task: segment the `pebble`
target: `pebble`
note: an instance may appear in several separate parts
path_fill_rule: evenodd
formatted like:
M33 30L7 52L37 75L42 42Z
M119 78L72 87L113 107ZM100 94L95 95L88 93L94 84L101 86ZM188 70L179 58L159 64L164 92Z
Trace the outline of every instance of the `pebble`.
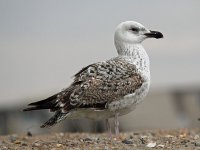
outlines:
M148 137L144 135L145 136L141 136L139 137L143 139L147 138L148 138Z
M163 147L166 145L160 144L158 145L157 146L157 147L161 148L165 148Z
M152 148L154 148L156 146L156 142L151 142L147 144L147 147Z
M178 136L181 138L186 138L187 134L185 133L181 134Z
M127 144L133 144L133 141L125 139L125 140L122 141L122 143Z
M199 139L199 135L195 135L194 137L194 141L195 140Z
M62 147L62 144L56 144L57 147Z
M185 139L181 141L181 144L185 144L190 142L190 140Z
M14 135L9 136L9 138L12 143L16 141L18 137L16 134L12 134Z
M134 138L131 134L130 137L130 139L133 139Z
M88 138L86 138L82 140L85 142L90 141L92 141L92 139Z
M143 144L147 143L146 142L146 140L147 136L142 136L141 135L140 140L142 143Z
M32 146L39 147L40 145L40 143L36 142L32 144L34 145Z
M62 132L58 134L62 137L64 136L64 133L63 134Z
M29 131L28 130L27 135L28 137L32 137L33 136L31 132Z
M23 146L27 146L29 145L25 142L21 142L21 145Z
M13 144L21 144L21 141L17 140L13 142L15 143Z
M196 141L195 144L195 146L200 147L200 141Z
M6 150L9 149L5 146L4 146L0 148L2 148L2 150Z
M169 138L173 138L175 136L171 135L167 135L164 137Z

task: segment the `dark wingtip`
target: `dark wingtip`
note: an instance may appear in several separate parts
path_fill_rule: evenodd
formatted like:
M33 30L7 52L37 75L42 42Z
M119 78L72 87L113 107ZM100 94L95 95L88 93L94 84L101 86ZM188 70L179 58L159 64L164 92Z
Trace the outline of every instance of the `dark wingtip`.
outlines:
M22 110L25 111L30 111L35 110L39 110L39 108L35 107L29 107L31 108L26 108Z
M29 111L27 109L23 109L22 111Z
M41 128L45 128L47 126L44 124L39 127Z
M40 128L49 128L55 125L57 122L56 118L54 118L54 116L51 118L46 122L42 125L41 124Z
M46 122L42 125L39 127L44 128L48 127L46 128L50 127L49 128L56 125L56 124L65 118L66 114L67 113L62 113L61 111L57 111L54 115L55 116L53 116Z
M28 106L32 106L36 104L33 104L36 102L31 102L33 103L29 103Z
M54 126L56 124L49 125L51 124L44 123L44 124L39 127L42 128L50 128Z
M29 107L22 110L23 111L28 111L37 110L36 107ZM30 104L27 105L29 106L34 106L35 104L34 103L30 103Z

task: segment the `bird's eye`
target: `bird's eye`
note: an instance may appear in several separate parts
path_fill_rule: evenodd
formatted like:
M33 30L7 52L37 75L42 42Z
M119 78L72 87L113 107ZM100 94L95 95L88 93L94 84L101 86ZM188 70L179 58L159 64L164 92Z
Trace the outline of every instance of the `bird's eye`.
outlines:
M131 31L138 32L140 30L137 28L133 27L132 26Z

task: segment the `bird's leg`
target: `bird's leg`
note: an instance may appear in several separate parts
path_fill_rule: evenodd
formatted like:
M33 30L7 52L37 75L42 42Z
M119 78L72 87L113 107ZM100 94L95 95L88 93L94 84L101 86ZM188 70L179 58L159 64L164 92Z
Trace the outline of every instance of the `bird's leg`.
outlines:
M112 137L111 126L110 125L108 117L106 120L106 126L108 134L108 137L111 138Z
M119 124L118 115L120 114L116 113L115 114L114 122L115 128L115 133L117 137L119 134Z

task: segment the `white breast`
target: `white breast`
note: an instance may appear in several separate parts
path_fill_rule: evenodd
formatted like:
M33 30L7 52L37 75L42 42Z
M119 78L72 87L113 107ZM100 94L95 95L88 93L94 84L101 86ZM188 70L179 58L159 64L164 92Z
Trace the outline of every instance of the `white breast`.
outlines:
M139 45L139 46L134 47L133 51L132 49L131 51L129 47L129 53L126 53L129 55L123 56L126 58L127 62L135 65L138 73L143 77L144 81L144 82L141 87L134 92L134 93L124 96L124 98L118 101L115 101L109 104L109 109L112 111L116 111L120 113L120 115L123 115L128 113L134 109L136 105L142 101L147 94L149 90L150 83L150 79L149 58L146 52L143 47Z

